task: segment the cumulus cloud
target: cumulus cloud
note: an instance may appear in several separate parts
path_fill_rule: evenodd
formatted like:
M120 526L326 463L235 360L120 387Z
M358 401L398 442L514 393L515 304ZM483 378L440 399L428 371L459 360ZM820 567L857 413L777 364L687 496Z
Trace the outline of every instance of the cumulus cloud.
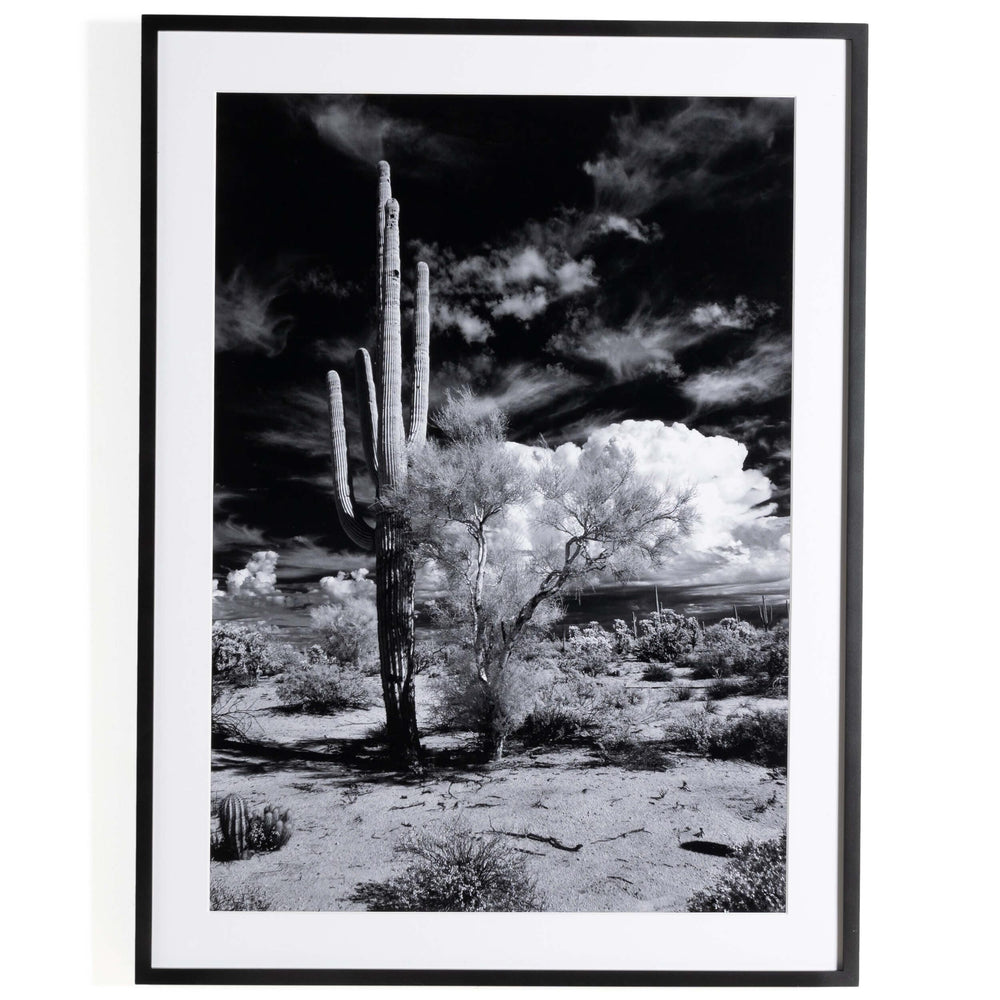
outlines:
M237 268L227 280L217 278L215 301L215 347L217 352L232 351L256 352L274 356L284 349L293 321L290 316L274 314L273 307L282 290L280 283L263 286L256 284L242 268Z
M698 520L691 534L677 543L675 555L654 575L660 582L677 585L746 582L787 577L789 570L789 519L774 515L775 506L770 500L774 487L761 471L745 468L747 449L743 444L723 436L707 436L680 423L626 420L594 431L582 446L567 442L556 449L551 460L573 468L584 453L612 444L635 455L637 472L664 487L694 487ZM507 446L529 467L542 460L545 453L540 448L511 443ZM512 511L509 529L530 535L531 508Z
M278 590L276 568L278 557L276 552L268 550L255 552L244 568L228 572L226 584L226 596L231 598L272 601L282 601L282 596Z
M374 566L374 556L348 551L331 551L311 537L297 536L284 542L280 546L282 568L281 573L282 579L292 581L307 579L315 579L322 574L330 575L334 570L341 574L355 572L360 568L365 573ZM336 519L331 503L331 518Z
M584 170L593 180L599 207L624 215L637 215L670 198L735 201L767 195L766 187L762 192L759 172L769 161L787 159L789 153L773 153L777 131L791 125L792 104L790 100L755 100L739 104L726 104L714 100L694 99L683 110L666 118L646 119L634 112L613 118L608 147L593 160L584 164Z
M711 368L694 374L681 385L682 392L700 408L732 407L747 403L760 403L780 397L791 390L791 348L786 338L756 341L750 354L728 366Z
M701 304L691 310L689 316L690 321L696 326L702 328L712 327L745 330L755 326L761 319L772 317L777 311L777 306L772 303L762 303L752 302L745 296L738 296L731 307L716 302Z
M640 243L650 243L662 238L662 234L658 226L654 223L647 224L636 218L628 218L615 214L595 214L592 218L591 227L593 232L597 234L619 234Z
M319 590L328 602L334 604L340 603L350 599L374 600L376 587L374 580L369 579L369 572L367 568L360 568L350 572L341 571L333 576L325 576L319 580Z

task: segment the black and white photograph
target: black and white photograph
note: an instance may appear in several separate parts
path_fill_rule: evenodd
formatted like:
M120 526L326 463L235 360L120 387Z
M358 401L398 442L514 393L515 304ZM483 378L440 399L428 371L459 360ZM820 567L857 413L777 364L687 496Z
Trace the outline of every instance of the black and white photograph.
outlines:
M790 602L793 205L795 102L789 98L218 93L216 107L215 210L214 518L211 607L211 797L205 804L206 906L232 911L785 912L788 723L799 665L788 657L796 617Z

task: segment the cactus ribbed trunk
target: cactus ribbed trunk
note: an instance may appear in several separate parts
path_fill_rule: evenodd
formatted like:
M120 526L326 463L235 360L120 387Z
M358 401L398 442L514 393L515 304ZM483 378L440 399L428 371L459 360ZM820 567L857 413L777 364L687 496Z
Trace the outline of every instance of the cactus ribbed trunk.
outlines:
M414 652L414 565L406 544L407 526L399 514L382 512L379 516L376 528L376 595L381 678L386 715L386 736L391 755L398 764L412 770L418 763L420 751L419 736L416 721L413 662Z
M336 507L341 524L353 542L376 553L376 597L381 678L386 715L387 742L395 764L410 770L419 768L420 749L414 694L414 567L406 515L377 506L374 530L354 509L348 464L340 377L333 371L328 376L333 467ZM391 196L388 163L379 163L378 203L377 328L374 363L364 349L357 351L356 374L365 458L379 498L406 486L408 462L402 403L402 361L400 297L399 205ZM409 440L421 444L426 436L429 370L429 285L427 265L419 262L418 275L413 392L411 400Z
M414 568L408 540L408 526L400 513L383 511L378 514L375 533L377 605L381 676L387 721L387 738L392 756L407 767L416 764L420 752L413 685L414 665ZM384 237L381 273L380 346L381 377L378 382L380 418L377 447L379 492L404 488L407 477L407 461L402 408L402 362L400 296L399 204L391 198L384 208Z

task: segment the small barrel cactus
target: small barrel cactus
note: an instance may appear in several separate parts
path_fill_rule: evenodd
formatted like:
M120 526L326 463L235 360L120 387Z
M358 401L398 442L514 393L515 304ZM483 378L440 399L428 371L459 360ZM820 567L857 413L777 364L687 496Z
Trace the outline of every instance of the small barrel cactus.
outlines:
M251 814L244 800L234 794L230 794L219 804L219 832L212 837L212 857L221 861L241 860L257 852L266 852L278 850L288 842L292 833L289 810L281 811L269 804L261 811Z
M218 810L222 852L225 856L235 859L244 857L249 845L250 818L245 800L234 794L229 794L221 803Z

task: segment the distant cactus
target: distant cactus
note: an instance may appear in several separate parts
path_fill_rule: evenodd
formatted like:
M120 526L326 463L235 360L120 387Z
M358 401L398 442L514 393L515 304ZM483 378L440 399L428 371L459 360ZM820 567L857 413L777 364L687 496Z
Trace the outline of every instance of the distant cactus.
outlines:
M403 427L400 297L399 204L391 195L389 164L379 162L377 209L378 251L375 368L366 349L357 350L355 361L363 451L376 491L376 502L387 492L404 489L408 474L407 441L419 445L426 439L429 372L429 273L426 263L418 262L413 383L408 436ZM386 736L390 751L397 764L411 769L419 767L420 749L414 698L414 566L405 517L398 511L377 507L374 527L355 511L348 460L342 391L339 373L332 371L327 374L333 475L337 514L345 532L354 544L376 553L376 595L381 680L386 711Z
M770 630L774 622L774 616L773 605L767 605L764 595L762 595L759 611L763 627L766 631Z

